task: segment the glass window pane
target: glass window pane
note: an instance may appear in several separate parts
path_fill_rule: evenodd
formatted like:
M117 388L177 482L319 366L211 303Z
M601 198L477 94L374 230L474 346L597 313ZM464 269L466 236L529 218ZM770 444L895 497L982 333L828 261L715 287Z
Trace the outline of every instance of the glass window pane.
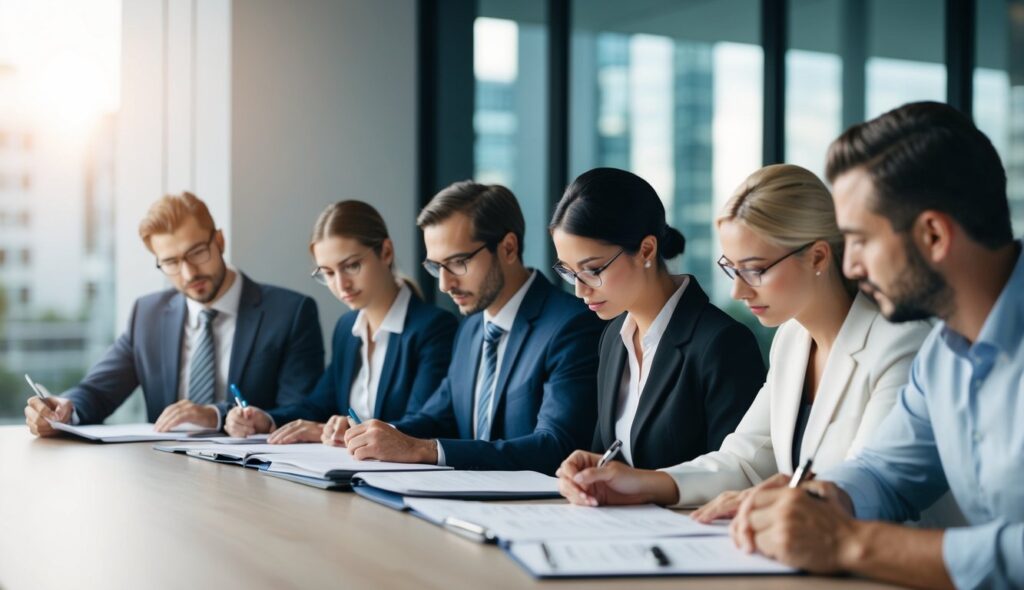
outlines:
M478 17L474 24L475 109L474 177L480 182L502 184L511 189L522 205L527 227L524 261L529 266L546 270L551 265L546 228L548 223L547 152L547 90L548 86L546 0L530 0L513 2L480 1Z
M577 0L572 6L570 85L570 173L573 177L595 166L610 166L631 170L649 181L665 202L669 223L681 231L687 239L686 253L671 264L673 270L694 274L717 304L734 312L739 320L757 322L729 297L730 282L713 266L719 249L713 229L714 216L739 183L762 164L763 52L760 43L759 1L755 0L724 0L711 3L649 2L649 10L638 11L634 4L613 1Z
M1024 0L979 0L977 4L977 26L976 67L973 78L974 84L973 112L976 124L990 138L1000 155L1007 173L1007 187L1015 236L1024 233Z
M120 98L121 2L117 0L30 2L0 1L0 261L0 423L24 423L23 408L29 392L23 374L28 373L56 394L75 384L89 366L114 340L114 230L113 191L115 127Z
M946 101L946 69L944 63L944 5L942 0L894 0L885 2L853 0L789 0L789 46L786 57L786 161L803 166L823 176L827 146L841 131L851 125L874 117L907 102L922 100Z

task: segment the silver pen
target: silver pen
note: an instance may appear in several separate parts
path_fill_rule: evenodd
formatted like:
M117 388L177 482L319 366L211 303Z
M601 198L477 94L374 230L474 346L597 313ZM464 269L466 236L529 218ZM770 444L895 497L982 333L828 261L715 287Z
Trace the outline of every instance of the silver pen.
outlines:
M600 468L604 466L614 458L620 451L623 443L619 440L615 440L598 461L597 468Z

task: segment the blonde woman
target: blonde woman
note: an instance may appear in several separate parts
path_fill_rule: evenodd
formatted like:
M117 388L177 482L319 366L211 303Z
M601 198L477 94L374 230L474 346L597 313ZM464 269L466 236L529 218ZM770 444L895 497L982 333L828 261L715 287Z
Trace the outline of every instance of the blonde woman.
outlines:
M816 471L841 462L861 447L892 406L907 377L912 358L931 328L923 321L897 325L886 322L873 302L842 277L843 238L836 225L833 201L825 185L811 172L793 165L774 165L756 171L735 191L717 222L723 254L717 263L733 281L732 298L743 302L764 326L779 326L771 346L769 371L764 385L734 432L726 437L719 450L659 471L634 469L616 461L599 468L577 469L573 456L566 460L559 472L561 493L574 503L585 505L644 503L684 506L702 505L693 515L702 522L734 515L748 488L778 473L788 474L810 458Z
M423 301L418 288L409 279L399 279L394 272L394 249L382 216L371 205L353 199L328 206L314 224L310 247L316 266L311 276L353 310L338 319L332 341L332 360L311 394L300 402L264 412L255 407L232 409L227 418L226 431L233 436L270 432L269 443L321 442L340 445L349 426L348 414L350 407L360 419L399 420L406 412L417 411L442 381L449 365L457 322L453 315Z

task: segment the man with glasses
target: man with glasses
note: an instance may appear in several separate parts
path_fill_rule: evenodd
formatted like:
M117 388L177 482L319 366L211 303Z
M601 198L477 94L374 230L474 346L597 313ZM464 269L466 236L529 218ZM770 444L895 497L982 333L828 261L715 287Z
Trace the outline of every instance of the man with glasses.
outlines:
M447 377L419 412L408 415L391 425L374 419L348 429L344 441L355 458L448 465L459 469L534 470L551 474L572 450L590 443L596 419L597 344L603 324L574 298L554 287L542 274L523 266L522 256L525 225L519 205L508 188L465 181L451 185L436 195L420 214L417 223L424 232L427 254L424 267L439 280L439 289L449 295L466 318L459 331Z
M79 384L59 397L30 398L25 409L27 424L34 435L49 436L57 433L47 419L74 424L101 424L141 384L148 418L158 431L168 431L187 423L220 430L229 405L228 385L235 384L250 402L266 408L297 401L313 389L323 369L324 352L316 305L310 298L288 290L254 282L224 261L225 241L204 203L191 193L165 196L153 205L139 226L140 237L156 259L156 267L171 281L173 288L145 296L135 301L126 330Z

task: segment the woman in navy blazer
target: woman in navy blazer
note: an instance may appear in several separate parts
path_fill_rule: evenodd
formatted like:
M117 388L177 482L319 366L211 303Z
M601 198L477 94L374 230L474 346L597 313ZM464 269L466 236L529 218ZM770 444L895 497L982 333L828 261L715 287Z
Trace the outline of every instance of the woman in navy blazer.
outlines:
M360 201L344 201L332 205L322 212L314 226L310 249L317 265L312 276L353 310L338 319L332 341L332 360L313 391L302 401L265 412L256 407L235 408L228 414L225 429L233 436L270 432L269 443L330 442L344 438L350 409L361 419L397 420L408 412L417 411L443 380L449 364L457 322L454 315L423 302L418 288L409 279L397 279L393 269L395 252L382 217L372 206Z

